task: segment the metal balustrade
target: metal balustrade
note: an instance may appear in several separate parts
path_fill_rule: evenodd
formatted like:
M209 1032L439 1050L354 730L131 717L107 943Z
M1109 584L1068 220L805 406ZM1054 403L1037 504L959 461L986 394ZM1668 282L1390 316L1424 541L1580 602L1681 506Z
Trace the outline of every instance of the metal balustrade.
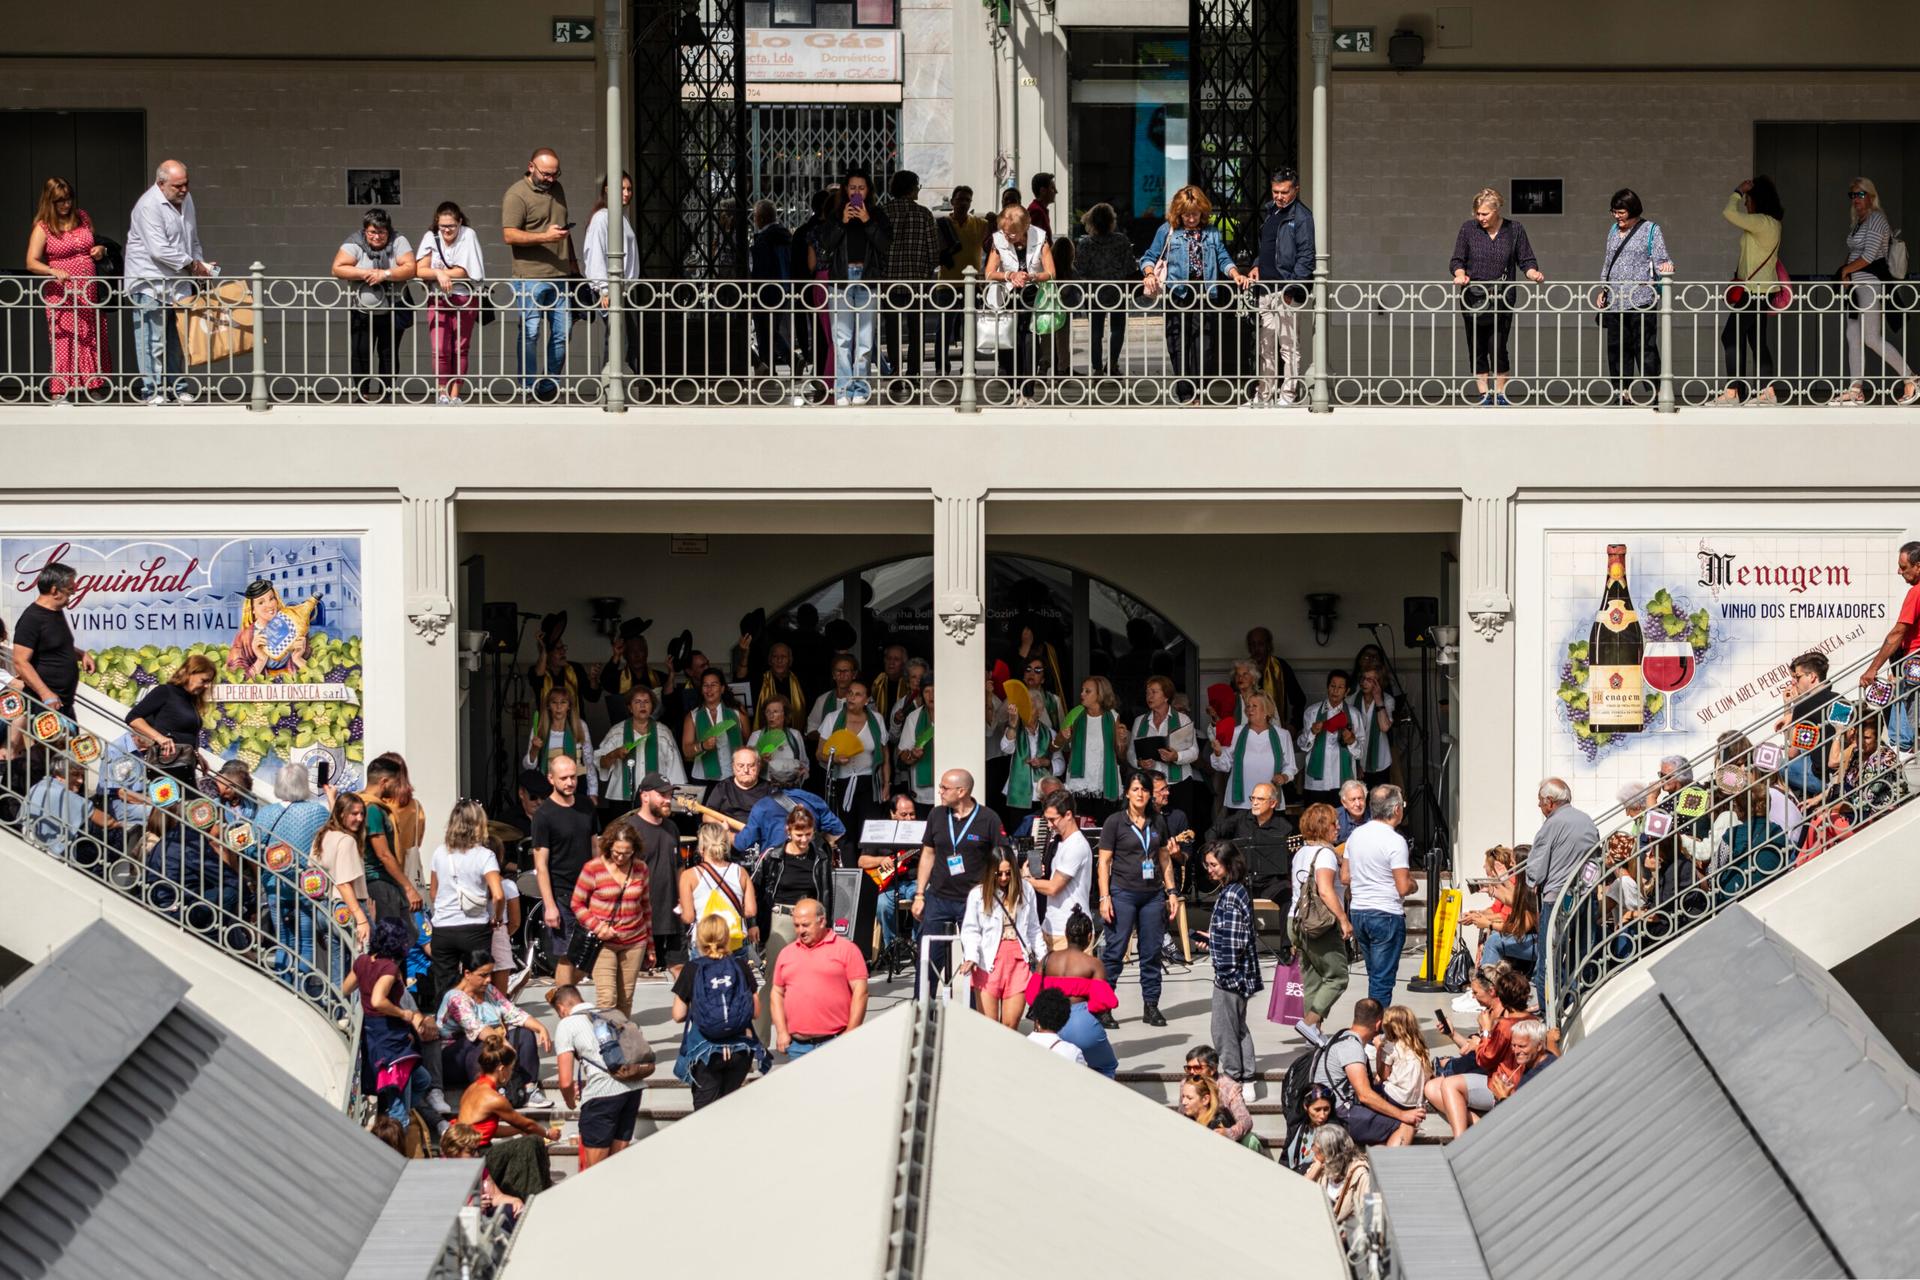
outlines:
M1664 279L1635 286L1638 310L1604 313L1606 286L1594 282L1494 283L1352 281L1259 288L1172 284L1150 295L1138 281L1072 280L1018 291L998 282L635 280L619 290L626 347L623 405L776 408L858 403L976 410L985 407L1465 406L1645 406L1666 410L1709 405L1737 384L1744 403L1825 404L1860 379L1869 404L1895 405L1910 387L1880 350L1912 367L1920 358L1920 284L1801 283L1736 304L1726 283ZM269 276L257 263L250 277L186 282L166 308L186 364L161 390L261 411L280 404L607 405L607 310L596 287L583 281L458 281L444 295L419 279L393 288L389 309L360 311L361 285L328 277ZM0 276L0 404L141 403L155 392L137 373L132 344L139 307L115 278L63 285L41 277ZM1476 336L1507 334L1511 379L1484 388L1476 372ZM1656 359L1616 375L1607 347L1615 329ZM866 369L836 370L834 324L872 358ZM1300 357L1282 370L1268 353L1290 332ZM1324 326L1325 368L1309 368L1315 326ZM550 364L546 325L563 331L562 359Z
M1913 717L1920 704L1920 682L1891 669L1865 691L1857 684L1868 658L1829 674L1835 698L1816 724L1826 739L1812 750L1831 755L1837 741L1842 758L1819 777L1805 777L1807 753L1790 754L1788 744L1803 727L1784 706L1737 731L1722 734L1716 746L1689 759L1690 782L1637 813L1618 805L1598 817L1602 838L1554 901L1541 904L1551 915L1545 958L1547 1007L1555 1023L1565 1030L1589 998L1617 973L1703 924L1728 907L1910 802L1916 793L1890 736L1911 747ZM1642 906L1630 911L1631 893L1617 885L1624 875L1640 886Z
M146 759L83 729L22 690L0 688L0 727L8 757L0 762L0 825L35 848L280 984L326 1019L351 1047L359 1045L361 1002L342 991L356 948L351 929L336 918L332 894L316 902L300 886L305 859L252 822L239 802L179 780ZM358 1068L349 1071L349 1106L358 1098ZM83 781L78 792L62 783L60 770Z

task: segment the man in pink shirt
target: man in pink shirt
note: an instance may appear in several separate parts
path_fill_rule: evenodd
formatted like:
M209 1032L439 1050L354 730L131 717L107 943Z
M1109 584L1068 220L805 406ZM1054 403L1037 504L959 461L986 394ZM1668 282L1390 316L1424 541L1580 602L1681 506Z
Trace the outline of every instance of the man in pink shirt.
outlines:
M796 940L780 952L771 978L771 1008L776 1050L794 1060L862 1023L868 999L868 969L857 947L832 931L822 903L810 898L799 901L791 910Z

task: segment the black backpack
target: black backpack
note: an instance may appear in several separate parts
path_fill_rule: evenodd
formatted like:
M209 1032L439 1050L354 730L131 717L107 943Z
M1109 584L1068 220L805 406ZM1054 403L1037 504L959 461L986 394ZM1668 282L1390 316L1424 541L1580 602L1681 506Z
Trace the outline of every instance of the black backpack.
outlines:
M1311 1052L1298 1056L1288 1066L1282 1079L1281 1096L1283 1112L1290 1129L1294 1124L1304 1120L1305 1097L1333 1044L1343 1037L1357 1039L1350 1029L1343 1029ZM1336 1085L1334 1090L1337 1098L1342 1090Z

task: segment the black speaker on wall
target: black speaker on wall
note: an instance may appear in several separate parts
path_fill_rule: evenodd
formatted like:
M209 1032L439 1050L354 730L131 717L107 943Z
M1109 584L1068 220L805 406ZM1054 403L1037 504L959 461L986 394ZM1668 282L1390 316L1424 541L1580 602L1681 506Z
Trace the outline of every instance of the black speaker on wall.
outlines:
M513 602L487 602L482 606L480 627L489 634L484 648L488 652L504 653L512 651L517 635L517 604Z
M1409 596L1403 600L1403 636L1409 647L1434 647L1433 628L1439 624L1439 601L1437 597L1425 596Z

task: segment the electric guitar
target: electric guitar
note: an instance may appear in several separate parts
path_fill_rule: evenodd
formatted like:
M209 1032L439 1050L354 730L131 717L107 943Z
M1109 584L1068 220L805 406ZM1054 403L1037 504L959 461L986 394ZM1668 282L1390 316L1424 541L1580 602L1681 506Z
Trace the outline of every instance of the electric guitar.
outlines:
M903 878L911 868L917 868L918 849L910 849L885 857L880 866L865 869L865 873L881 892L885 892Z

